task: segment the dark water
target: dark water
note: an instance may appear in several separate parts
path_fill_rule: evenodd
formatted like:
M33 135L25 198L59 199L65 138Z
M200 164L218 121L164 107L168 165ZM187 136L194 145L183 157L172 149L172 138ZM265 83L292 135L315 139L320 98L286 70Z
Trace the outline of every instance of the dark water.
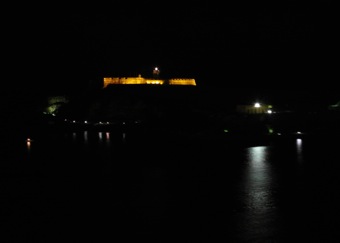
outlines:
M306 137L300 138L289 138L252 146L237 146L214 143L208 141L195 143L154 141L150 138L131 143L129 133L81 132L40 133L33 135L8 132L6 139L1 142L0 193L2 232L0 242L218 242L339 242L340 193L338 172L340 168L339 143L335 139ZM31 136L32 142L26 141L27 136Z

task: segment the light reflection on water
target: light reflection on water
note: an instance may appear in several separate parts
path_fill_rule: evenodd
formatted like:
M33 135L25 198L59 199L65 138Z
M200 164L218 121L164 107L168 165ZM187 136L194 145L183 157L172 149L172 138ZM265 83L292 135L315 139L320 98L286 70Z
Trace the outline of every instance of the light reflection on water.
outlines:
M275 183L270 157L270 146L259 146L257 147L252 147L245 149L245 157L246 167L244 173L243 189L243 195L241 195L244 205L245 214L243 220L241 220L241 227L250 238L254 237L255 238L259 235L268 234L268 231L272 231L274 226L278 224L277 219L277 213L275 201Z
M122 140L125 144L126 140L126 133L124 131L122 134Z
M31 139L29 138L27 138L26 143L27 147L27 151L30 152L31 148Z
M297 160L300 163L304 162L303 161L303 150L302 152L303 146L303 142L301 138L297 138L296 140L296 144Z
M103 132L98 132L98 137L100 142L104 141L103 140Z
M327 198L334 199L337 191L329 189L329 185L326 180L337 182L336 170L330 170L329 167L337 168L338 153L323 146L319 147L304 138L299 138L277 145L248 147L243 149L235 171L241 170L241 174L232 172L235 179L230 186L231 190L237 187L236 194L227 194L236 198L237 204L234 215L223 215L236 227L239 237L248 240L242 242L260 242L259 239L272 239L264 242L273 242L280 237L280 231L287 230L287 219L282 216L283 207L291 209L286 211L290 217L300 213L303 206L299 201L303 201L306 195L311 198L318 198L320 205L329 205ZM25 163L25 172L35 171L50 173L55 173L56 169L62 174L65 167L74 172L69 174L71 179L73 175L85 174L98 176L97 180L89 182L91 177L87 177L82 181L75 180L78 186L94 184L93 188L102 188L106 189L105 197L110 198L108 193L119 189L121 194L116 197L129 194L138 204L132 209L146 215L161 208L165 210L177 210L182 207L183 201L178 192L183 188L204 188L208 191L213 190L214 180L206 171L204 162L185 167L185 163L192 163L183 159L178 162L186 171L164 164L157 160L157 167L142 163L138 164L140 170L132 166L124 166L127 160L124 152L119 152L132 140L125 133L77 131L68 133L60 140L46 141L33 138L31 141L22 139L22 144L30 156L26 156L31 163ZM200 206L207 204L212 200L199 190L191 192L195 201L201 201ZM59 178L58 182L50 182L55 188L72 185L73 181ZM163 204L154 203L154 209L149 202L156 195L168 195L161 198ZM174 224L178 221L170 216L166 218L159 212L159 221L164 220ZM62 162L70 157L74 159L73 164ZM220 212L229 211L222 206L219 210L218 205L216 211ZM132 199L125 198L127 204L132 204ZM84 158L85 163L78 163L79 158ZM155 178L160 180L163 184L153 182ZM298 219L304 223L305 214ZM85 189L83 194L92 192ZM216 222L215 225L222 225L222 222ZM188 153L186 158L193 158ZM116 182L120 187L113 187ZM217 169L211 166L210 171ZM194 226L200 223L191 222ZM15 174L17 168L12 167ZM228 202L235 198L227 198ZM148 172L141 175L140 171ZM63 148L68 154L63 154ZM313 181L318 176L318 182ZM177 182L174 185L167 182ZM231 208L235 206L230 202ZM216 221L221 220L216 216ZM31 164L36 168L30 168ZM319 223L314 219L315 224ZM192 199L188 196L188 201Z
M101 131L97 132L82 131L80 132L73 132L70 134L66 134L66 138L67 137L71 136L72 140L73 143L87 144L91 143L93 144L98 142L99 144L104 143L109 144L109 143L114 141L118 143L126 143L127 141L127 135L125 132L119 133L114 133Z
M84 141L86 145L88 142L88 131L84 131Z

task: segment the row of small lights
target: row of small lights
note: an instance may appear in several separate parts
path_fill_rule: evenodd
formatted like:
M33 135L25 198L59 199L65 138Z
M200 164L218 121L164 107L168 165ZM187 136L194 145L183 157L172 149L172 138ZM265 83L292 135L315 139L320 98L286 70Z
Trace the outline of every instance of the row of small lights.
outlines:
M117 122L107 122L109 121L105 122L100 121L98 122L90 122L86 120L82 121L78 122L80 121L72 120L64 119L65 122L78 123L89 124L100 125L104 125L117 124ZM139 120L134 121L135 124L138 124L142 122ZM124 122L121 122L122 125L126 125L126 122L122 121Z

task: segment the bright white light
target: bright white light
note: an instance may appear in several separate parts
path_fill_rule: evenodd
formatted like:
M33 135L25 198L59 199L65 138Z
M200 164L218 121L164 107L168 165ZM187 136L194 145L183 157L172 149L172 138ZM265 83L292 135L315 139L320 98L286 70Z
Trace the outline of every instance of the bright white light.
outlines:
M254 107L258 108L261 107L260 103L256 102L254 105Z
M301 138L297 138L299 139L296 139L296 145L299 147L301 147L302 143L302 139Z
M268 110L267 112L268 114L272 114L272 110Z

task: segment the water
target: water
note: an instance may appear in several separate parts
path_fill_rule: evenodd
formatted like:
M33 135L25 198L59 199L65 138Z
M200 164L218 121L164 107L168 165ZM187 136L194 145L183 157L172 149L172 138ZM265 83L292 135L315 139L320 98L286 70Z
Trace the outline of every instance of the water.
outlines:
M1 234L0 242L119 242L133 242L145 240L149 242L316 242L338 241L339 235L338 230L340 193L338 189L339 155L337 141L325 138L289 138L251 146L244 146L206 142L189 143L178 141L165 142L153 141L153 137L137 140L130 134L121 132L67 131L33 133L7 132L6 140L2 141L0 194L2 227L5 233Z

